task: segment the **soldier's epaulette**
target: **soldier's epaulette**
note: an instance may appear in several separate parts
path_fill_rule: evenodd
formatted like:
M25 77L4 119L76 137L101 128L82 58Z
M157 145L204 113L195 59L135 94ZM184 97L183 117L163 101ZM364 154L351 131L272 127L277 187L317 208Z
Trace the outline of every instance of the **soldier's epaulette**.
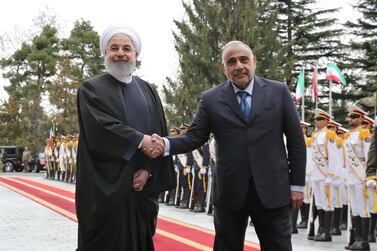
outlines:
M307 137L305 141L306 141L306 145L307 147L311 147L312 141L312 137Z
M344 140L342 138L338 137L336 137L336 144L338 147L342 147L343 145Z
M331 141L334 141L336 135L334 131L328 130L326 133L326 138Z
M343 139L345 140L351 135L349 134L351 133L347 132L345 134L344 132Z
M368 176L367 175L366 180L377 180L377 176Z
M361 131L360 129L359 135L359 139L363 140L367 139L370 133L369 129L362 129Z

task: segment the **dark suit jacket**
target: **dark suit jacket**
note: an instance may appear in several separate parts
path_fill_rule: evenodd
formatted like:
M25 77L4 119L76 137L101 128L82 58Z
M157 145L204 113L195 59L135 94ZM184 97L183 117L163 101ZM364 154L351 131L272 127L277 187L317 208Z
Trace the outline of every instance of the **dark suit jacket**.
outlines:
M172 138L169 138L171 146L170 154L173 154L190 151L205 143L212 132L216 141L216 169L214 173L214 184L213 191L214 205L229 210L241 210L245 204L250 178L253 178L257 192L265 208L275 208L287 205L291 202L290 185L305 186L306 151L304 139L300 125L298 115L290 94L285 84L255 76L251 107L251 118L248 123L243 118L242 113L231 83L227 81L203 93L190 129L187 134ZM286 134L288 155L287 157L282 134Z

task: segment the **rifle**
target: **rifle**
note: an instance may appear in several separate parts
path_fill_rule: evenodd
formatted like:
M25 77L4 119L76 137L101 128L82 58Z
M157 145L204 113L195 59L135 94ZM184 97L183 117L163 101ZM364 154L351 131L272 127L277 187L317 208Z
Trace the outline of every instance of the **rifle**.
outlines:
M309 222L307 229L308 239L310 240L314 239L315 233L315 229L314 206L314 193L312 188L310 195L310 200L309 215L308 224Z
M180 202L180 198L178 197L180 197L179 193L180 189L180 185L179 178L180 172L178 168L177 167L176 178L176 182L177 184L175 194L174 203L175 207L176 205L177 207Z
M189 201L189 209L192 209L194 197L195 184L196 178L195 171L195 167L192 167L191 171L193 176L191 185L191 189Z
M348 247L352 245L355 241L355 230L352 223L351 211L351 207L349 203L347 213L347 237Z
M206 213L208 214L210 212L211 202L212 184L212 173L211 168L208 168L208 182L206 198Z

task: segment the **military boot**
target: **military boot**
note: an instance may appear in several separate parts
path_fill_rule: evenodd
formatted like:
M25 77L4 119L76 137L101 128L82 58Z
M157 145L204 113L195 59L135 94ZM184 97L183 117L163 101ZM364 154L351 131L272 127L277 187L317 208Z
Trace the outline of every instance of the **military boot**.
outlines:
M327 212L324 212L324 220L323 231L318 237L318 235L313 239L316 241L324 242L328 242L332 241L332 238L330 232L331 225L333 217L333 212L331 211Z
M191 190L187 189L184 189L181 203L180 204L179 208L184 209L185 209L189 208L189 204L190 194Z
M308 224L308 219L310 204L303 203L300 209L301 217L301 221L297 226L297 228L302 229L306 229Z
M341 216L342 210L342 208L335 208L334 213L332 228L330 232L331 235L337 236L341 235L340 224L341 219L342 215Z
M359 250L368 251L370 250L370 246L368 240L368 236L370 224L370 218L361 218L360 221L361 239L357 241L354 242L349 248L349 250Z
M370 243L375 243L376 241L375 235L374 235L376 227L377 219L377 214L371 213L370 226L369 230L369 234L368 239Z
M318 211L317 209L318 217L319 225L317 233L314 238L314 240L315 240L321 236L323 234L324 230L324 224L325 218L324 211L323 209L319 209Z
M348 214L348 205L343 205L342 214L342 218L340 226L341 231L342 230L347 230L347 226Z
M349 245L345 247L345 249L350 250L361 250L359 249L354 249L356 248L360 248L361 244L359 243L362 241L361 232L361 217L359 216L352 216L351 222L352 220L352 225L354 233L354 237L355 241Z

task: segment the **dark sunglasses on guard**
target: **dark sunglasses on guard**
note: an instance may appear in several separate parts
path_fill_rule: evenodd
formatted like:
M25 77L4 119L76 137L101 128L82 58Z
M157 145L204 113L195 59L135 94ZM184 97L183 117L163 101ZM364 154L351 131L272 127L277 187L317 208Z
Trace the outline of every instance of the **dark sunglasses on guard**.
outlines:
M350 117L348 118L355 119L360 118L360 115L352 114L351 114L347 116Z
M318 117L314 118L315 121L319 121L326 120L326 118L322 117Z

